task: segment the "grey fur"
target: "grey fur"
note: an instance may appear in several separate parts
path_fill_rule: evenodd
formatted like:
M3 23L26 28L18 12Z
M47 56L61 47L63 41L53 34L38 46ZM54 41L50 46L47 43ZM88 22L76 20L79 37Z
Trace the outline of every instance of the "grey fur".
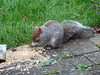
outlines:
M60 24L59 22L54 20L49 20L51 21L48 21L41 26L40 27L42 31L42 32L39 38L40 40L37 42L32 43L32 45L49 46L55 48L61 47L62 43L66 42L67 40L73 37L76 37L77 36L81 38L89 38L94 35L93 34L93 33L91 28L89 27L84 26L80 23L76 21L64 21L64 22ZM50 49L52 48L47 48Z
M85 26L84 26L80 23L79 22L70 20L71 21L66 21L62 22L62 25L64 29L64 32L63 43L67 41L68 39L76 37L85 38L91 38L89 37L93 36L93 32L92 28Z

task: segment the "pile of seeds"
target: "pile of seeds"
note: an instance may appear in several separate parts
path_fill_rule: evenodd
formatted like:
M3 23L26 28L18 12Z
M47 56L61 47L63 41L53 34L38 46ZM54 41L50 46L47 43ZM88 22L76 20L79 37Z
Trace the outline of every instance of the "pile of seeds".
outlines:
M31 59L33 56L37 58L41 57L44 61L48 60L48 58L42 56L43 51L44 51L46 50L42 47L34 47L32 48L27 45L22 45L24 46L20 46L16 48L9 48L11 49L7 50L6 55L6 62L0 63L0 71L8 70L13 69L17 69L21 71L24 71L30 69L28 68L32 68L33 64L34 63L30 63L35 61L35 59ZM37 63L35 66L39 67L38 66Z

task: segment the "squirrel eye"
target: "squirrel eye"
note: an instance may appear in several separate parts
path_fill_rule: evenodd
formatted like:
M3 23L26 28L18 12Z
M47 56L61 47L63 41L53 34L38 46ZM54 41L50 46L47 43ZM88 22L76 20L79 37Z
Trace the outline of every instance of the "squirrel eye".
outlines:
M37 37L37 35L34 36Z

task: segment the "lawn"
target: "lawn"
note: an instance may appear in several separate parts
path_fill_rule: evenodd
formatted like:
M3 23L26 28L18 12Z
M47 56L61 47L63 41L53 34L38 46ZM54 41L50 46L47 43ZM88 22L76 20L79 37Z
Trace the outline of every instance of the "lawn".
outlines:
M34 29L34 25L41 25L45 22L49 20L56 20L60 22L63 22L65 20L73 20L78 21L84 25L89 26L96 25L94 26L99 26L100 24L100 0L96 0L96 2L93 0L0 0L0 44L7 44L8 49L9 48L12 47L15 47L22 44L26 44L31 43L31 38L30 38L32 30Z

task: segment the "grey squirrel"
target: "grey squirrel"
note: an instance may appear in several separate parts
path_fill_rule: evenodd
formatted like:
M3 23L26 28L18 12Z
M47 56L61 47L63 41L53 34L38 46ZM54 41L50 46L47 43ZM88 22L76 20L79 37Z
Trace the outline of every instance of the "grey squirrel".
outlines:
M47 49L57 48L61 47L61 45L71 38L74 37L87 38L91 38L89 37L93 36L93 30L91 28L84 26L80 23L76 21L67 21L60 23L58 21L54 20L50 20L46 22L41 26L40 27L36 26L35 25L34 29L31 34L31 38L32 42L31 46L43 46Z

